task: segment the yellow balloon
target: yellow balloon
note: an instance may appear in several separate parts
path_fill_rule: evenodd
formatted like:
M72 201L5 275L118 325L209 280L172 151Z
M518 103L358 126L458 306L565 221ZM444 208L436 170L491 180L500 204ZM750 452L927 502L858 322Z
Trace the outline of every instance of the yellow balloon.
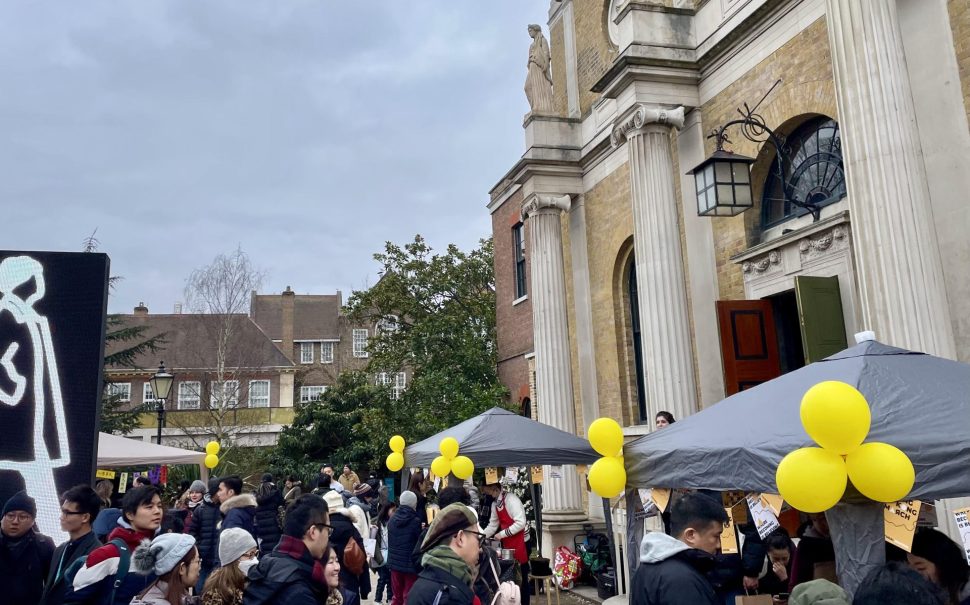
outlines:
M217 455L220 451L220 444L216 441L212 440L206 444L205 450L208 455Z
M892 445L879 442L870 442L862 445L846 457L846 463L849 478L860 493L873 500L881 502L895 502L904 499L912 489L915 481L915 470L912 463L906 454Z
M438 456L431 462L431 469L434 474L439 477L446 477L451 471L451 461L443 456Z
M589 469L588 478L590 486L597 495L604 498L613 498L622 492L626 483L626 474L622 458L610 456L598 459Z
M217 455L213 454L207 454L204 460L204 464L208 469L212 469L219 465L219 459Z
M474 465L472 460L465 456L456 456L451 462L451 471L457 478L462 480L470 478L474 472Z
M781 496L793 507L802 512L813 513L825 511L839 502L845 491L847 483L846 463L841 456L831 451L820 448L809 447L796 450L785 456L779 464L776 473L776 482Z
M439 450L444 457L449 460L453 459L458 455L459 447L458 441L452 437L445 437L440 443Z
M392 452L403 453L406 445L405 441L403 437L399 435L395 435L389 439L389 446Z
M605 457L614 457L619 456L623 445L623 439L622 430L619 424L611 418L601 417L596 420L590 425L587 436L591 445L595 451Z
M847 383L836 381L825 381L817 384L809 389L802 398L800 413L802 424L811 438L822 447L838 454L846 455L861 445L869 431L871 422L871 412L865 397L856 389Z
M404 457L402 453L397 451L394 451L386 457L386 465L389 470L393 472L399 471L404 465Z

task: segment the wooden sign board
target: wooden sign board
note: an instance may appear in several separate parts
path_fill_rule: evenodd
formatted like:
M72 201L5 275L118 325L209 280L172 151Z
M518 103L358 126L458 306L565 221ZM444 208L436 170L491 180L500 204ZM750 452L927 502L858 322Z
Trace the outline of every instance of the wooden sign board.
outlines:
M537 484L541 484L543 481L543 467L540 465L536 466L531 466L531 477L532 483Z
M663 488L651 488L651 498L661 512L666 510L670 500L671 490Z
M486 485L491 485L499 483L498 469L494 467L486 467L485 470L485 481Z

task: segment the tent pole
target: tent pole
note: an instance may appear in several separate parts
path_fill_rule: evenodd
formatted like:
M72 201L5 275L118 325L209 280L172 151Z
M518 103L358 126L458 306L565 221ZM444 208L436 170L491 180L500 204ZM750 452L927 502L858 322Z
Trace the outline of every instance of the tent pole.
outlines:
M884 504L867 500L863 501L841 502L825 513L829 525L836 558L836 570L840 584L846 591L851 599L869 572L885 563Z
M531 471L529 476L531 497L533 506L536 528L536 550L540 557L542 556L542 532L541 509L541 485L537 488L536 484L532 481Z

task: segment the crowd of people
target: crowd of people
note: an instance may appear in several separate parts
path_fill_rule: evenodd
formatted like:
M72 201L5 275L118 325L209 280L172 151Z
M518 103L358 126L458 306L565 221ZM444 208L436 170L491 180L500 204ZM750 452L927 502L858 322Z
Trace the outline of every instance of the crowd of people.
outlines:
M0 538L0 605L43 604L259 605L272 603L358 605L373 594L374 603L393 605L491 605L497 595L529 605L530 593L527 519L522 501L501 485L451 485L439 491L428 511L430 481L418 471L396 501L375 477L363 482L347 465L338 476L331 465L323 466L312 490L304 492L303 483L290 475L279 488L271 474L264 474L256 488L248 491L239 477L231 476L187 483L173 506L164 506L159 489L143 479L114 501L110 482L77 486L61 494L61 524L69 539L58 545L36 528L36 504L27 492L17 493L3 505ZM677 493L665 517L665 532L649 532L641 542L638 567L630 585L632 605L733 605L738 595L772 595L772 603L795 605L848 605L849 597L835 582L835 552L824 513L810 515L794 540L781 528L762 539L752 527L739 525L743 538L740 554L721 553L720 540L727 516L718 493L696 490ZM853 596L852 604L970 605L970 572L962 548L936 529L918 528L910 553L887 545L887 564L873 571ZM490 540L512 554L512 560L500 560ZM657 419L658 426L676 422L664 412ZM513 597L507 594L508 586L517 587Z

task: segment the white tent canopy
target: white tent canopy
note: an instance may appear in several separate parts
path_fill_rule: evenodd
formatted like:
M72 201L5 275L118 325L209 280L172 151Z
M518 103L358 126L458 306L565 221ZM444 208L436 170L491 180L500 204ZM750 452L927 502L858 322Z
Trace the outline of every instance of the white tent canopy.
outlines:
M130 466L190 464L199 466L203 479L207 478L208 472L204 465L205 452L188 450L131 439L121 436L103 433L99 434L99 444L97 462L98 468L126 467Z

